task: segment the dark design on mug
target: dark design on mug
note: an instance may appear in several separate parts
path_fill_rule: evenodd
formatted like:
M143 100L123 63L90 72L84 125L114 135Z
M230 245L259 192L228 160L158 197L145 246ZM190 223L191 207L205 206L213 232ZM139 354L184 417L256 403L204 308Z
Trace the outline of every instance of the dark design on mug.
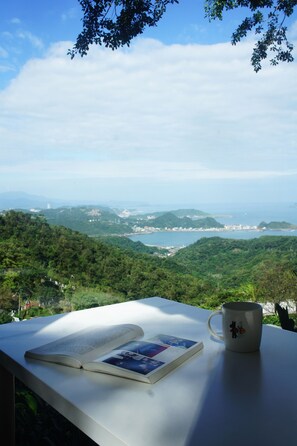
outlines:
M229 327L230 327L230 331L232 334L232 338L234 338L234 339L240 336L241 335L243 335L246 331L242 326L242 322L236 323L236 321L232 321L232 322Z

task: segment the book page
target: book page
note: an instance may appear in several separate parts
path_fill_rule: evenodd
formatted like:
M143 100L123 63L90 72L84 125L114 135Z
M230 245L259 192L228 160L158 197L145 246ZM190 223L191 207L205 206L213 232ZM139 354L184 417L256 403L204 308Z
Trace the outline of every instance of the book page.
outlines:
M158 359L166 363L171 361L178 357L183 355L188 348L193 348L197 343L195 341L183 338L176 337L169 335L160 334L150 339L150 342L156 342L166 346L167 347L163 351L158 353Z
M119 374L125 376L124 370L127 377L132 377L130 372L142 375L150 376L158 370L175 363L181 358L186 358L194 354L195 350L199 351L203 345L202 343L182 338L178 338L173 336L163 335L157 335L150 339L144 340L135 340L121 345L115 349L90 363L83 365L88 370L99 371L103 371L107 373ZM112 373L112 369L107 369L108 365L116 368Z
M115 350L112 355L102 360L102 362L127 370L143 375L149 374L158 368L164 365L164 362L153 359L135 352L123 350Z
M141 328L132 324L124 324L120 325L92 327L81 330L75 333L26 352L26 356L33 357L37 359L49 359L54 362L54 356L69 356L78 358L82 361L90 361L99 355L112 349L119 345L120 343L125 342L143 335L143 332Z

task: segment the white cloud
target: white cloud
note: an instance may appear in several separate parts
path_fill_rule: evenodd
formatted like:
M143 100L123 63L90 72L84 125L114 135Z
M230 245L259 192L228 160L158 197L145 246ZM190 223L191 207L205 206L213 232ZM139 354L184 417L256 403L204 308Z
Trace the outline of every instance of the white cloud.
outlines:
M21 24L21 20L19 18L15 17L11 19L10 23L15 25L19 25Z
M51 180L64 179L85 179L90 178L113 179L151 179L182 182L196 180L258 180L297 176L297 169L293 169L284 171L280 170L273 171L267 170L224 170L209 169L199 163L188 162L152 161L147 161L144 166L141 161L113 160L115 161L88 161L60 160L34 161L28 162L24 161L13 165L4 165L0 166L0 173L4 175L11 173L23 175L30 178L34 176L41 178L45 175Z
M20 31L17 33L17 37L23 40L29 41L31 45L35 48L39 49L43 49L44 46L42 40L30 32L28 31Z
M161 180L251 179L283 177L297 174L296 130L297 68L296 63L275 67L266 66L256 75L249 64L252 43L245 43L233 48L230 44L206 45L164 45L157 41L139 39L131 48L113 52L103 48L92 48L88 57L71 59L65 55L72 42L61 42L52 46L44 58L30 60L10 85L0 93L0 161L2 174L23 176L35 175L43 179L66 178L157 178Z
M76 18L78 13L78 8L73 7L64 12L61 17L62 19L62 21L67 21Z
M8 53L4 48L0 46L0 58L6 58L8 55Z

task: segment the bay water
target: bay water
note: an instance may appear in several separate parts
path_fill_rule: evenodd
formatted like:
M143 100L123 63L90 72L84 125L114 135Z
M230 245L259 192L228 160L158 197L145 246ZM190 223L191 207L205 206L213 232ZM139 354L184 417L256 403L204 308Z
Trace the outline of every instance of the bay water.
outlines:
M274 221L280 222L285 221L292 224L297 225L297 203L257 203L241 204L219 203L217 204L204 204L188 206L186 208L191 208L200 210L208 213L219 222L225 225L232 226L236 225L249 226L257 226L264 221L267 223ZM297 230L269 230L261 231L253 229L239 229L241 230L203 231L164 231L132 235L128 237L134 241L140 241L146 245L165 247L173 247L180 248L191 244L204 237L217 237L236 239L250 239L260 237L264 235L283 236L297 236ZM142 212L167 211L185 208L185 206L176 205L168 208L164 206L152 207L148 207L141 210Z

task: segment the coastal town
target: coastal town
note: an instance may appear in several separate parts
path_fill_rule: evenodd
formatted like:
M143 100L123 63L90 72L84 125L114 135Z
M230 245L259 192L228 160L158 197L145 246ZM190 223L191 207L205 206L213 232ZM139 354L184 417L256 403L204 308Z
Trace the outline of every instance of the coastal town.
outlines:
M259 228L258 226L244 225L239 224L237 225L225 225L222 227L211 227L207 228L203 227L196 227L198 228L191 227L187 228L179 226L175 227L164 227L144 226L142 227L134 225L133 228L134 233L141 234L147 234L155 232L214 232L237 231L265 231L267 228Z

